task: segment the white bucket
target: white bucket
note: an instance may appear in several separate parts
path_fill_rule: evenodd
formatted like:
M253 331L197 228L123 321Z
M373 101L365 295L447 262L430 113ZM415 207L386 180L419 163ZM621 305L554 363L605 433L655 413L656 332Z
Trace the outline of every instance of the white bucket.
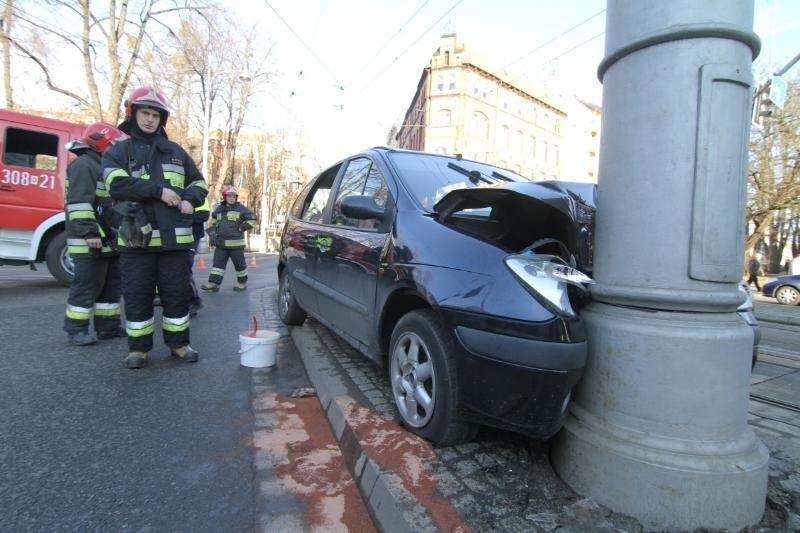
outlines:
M240 334L240 362L242 366L259 368L273 366L276 361L276 352L277 346L280 336L278 332L270 330L256 331L255 337L251 332L244 332Z

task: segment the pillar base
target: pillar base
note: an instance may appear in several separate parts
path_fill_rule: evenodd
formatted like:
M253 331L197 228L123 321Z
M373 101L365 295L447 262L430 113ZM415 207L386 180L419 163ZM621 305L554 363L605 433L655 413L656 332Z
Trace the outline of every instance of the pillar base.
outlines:
M553 442L552 459L556 471L574 490L614 510L637 518L646 528L662 530L691 530L702 527L736 530L757 523L763 514L767 487L769 452L747 424L747 412L752 334L734 313L690 313L647 311L611 306L595 302L582 312L590 341L589 360L565 426Z

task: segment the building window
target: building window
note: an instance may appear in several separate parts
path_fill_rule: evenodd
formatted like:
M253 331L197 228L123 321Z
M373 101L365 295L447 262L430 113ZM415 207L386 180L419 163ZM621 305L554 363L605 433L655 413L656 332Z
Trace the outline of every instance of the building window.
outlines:
M508 126L503 124L502 129L502 141L505 147L508 148L510 147L510 130Z
M543 151L543 159L546 163L548 160L548 145L547 141L543 141L542 145Z
M448 90L451 91L455 91L456 87L456 80L454 75L449 76Z
M557 166L560 162L559 160L560 158L560 152L558 144L553 146L554 158L554 162Z
M560 134L561 132L561 124L559 119L555 119L554 124L554 130L556 134Z
M521 154L523 150L523 137L524 139L523 133L521 130L517 130L515 136L515 140L514 151Z
M536 157L536 140L535 136L531 136L530 139L530 153L532 157Z
M447 66L451 65L450 64L450 53L449 51L445 51L445 57L444 64Z
M444 89L444 81L442 77L437 75L437 79L436 88L438 92L442 92Z
M481 112L475 111L473 114L473 137L477 139L488 140L489 138L489 121L487 116Z
M446 109L441 109L438 113L438 126L449 126L451 123L451 117L452 115L450 110Z

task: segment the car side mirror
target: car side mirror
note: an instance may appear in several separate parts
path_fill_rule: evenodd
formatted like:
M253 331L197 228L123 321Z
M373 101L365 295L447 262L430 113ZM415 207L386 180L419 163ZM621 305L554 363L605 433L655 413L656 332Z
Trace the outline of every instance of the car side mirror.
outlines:
M361 195L351 195L342 199L340 204L341 212L346 217L358 220L376 219L383 220L385 213L385 209L378 204L373 197Z

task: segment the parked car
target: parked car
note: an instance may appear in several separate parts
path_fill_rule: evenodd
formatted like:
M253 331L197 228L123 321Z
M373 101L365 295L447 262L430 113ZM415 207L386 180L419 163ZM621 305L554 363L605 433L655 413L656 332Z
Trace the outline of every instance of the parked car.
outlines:
M322 172L305 187L291 209L282 233L278 268L280 318L288 325L300 325L310 314L371 359L385 366L401 422L415 433L437 443L450 444L471 440L481 423L544 438L550 437L563 426L574 385L582 375L587 355L586 333L576 310L586 302L585 286L593 281L580 270L590 271L590 234L595 210L561 186L531 181L508 170L458 157L378 147L350 156Z
M796 305L800 304L800 275L789 275L785 276L780 276L766 283L762 287L762 294L767 297L774 297L780 303L786 305Z

